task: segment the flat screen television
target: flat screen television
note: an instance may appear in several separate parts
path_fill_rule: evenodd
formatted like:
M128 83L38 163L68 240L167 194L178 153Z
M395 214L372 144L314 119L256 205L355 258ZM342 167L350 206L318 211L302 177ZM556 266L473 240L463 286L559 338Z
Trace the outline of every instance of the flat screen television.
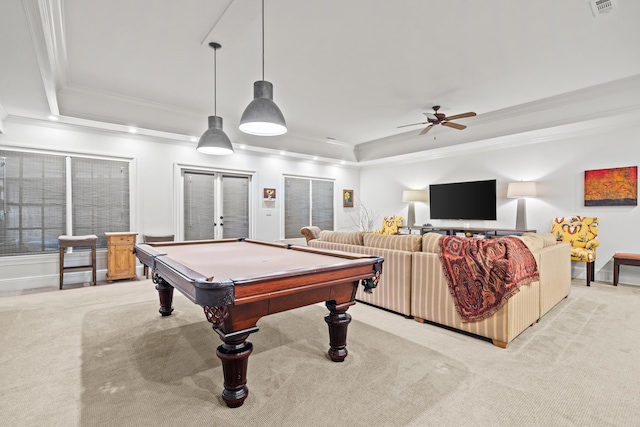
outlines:
M489 180L464 182L437 184L433 184L429 186L430 197L429 201L430 205L430 219L455 219L478 220L497 220L496 189L496 180Z

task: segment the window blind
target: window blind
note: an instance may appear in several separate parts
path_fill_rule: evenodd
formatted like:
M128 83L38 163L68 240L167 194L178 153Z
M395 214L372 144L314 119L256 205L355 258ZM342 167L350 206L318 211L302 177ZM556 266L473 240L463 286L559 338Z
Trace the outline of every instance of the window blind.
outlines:
M61 156L0 150L0 255L21 255L43 253L57 251L58 246L57 239L59 235L65 234L66 214L66 183L65 158Z
M300 230L303 226L315 225L325 230L333 230L334 217L333 190L334 185L332 181L301 178L285 177L285 238L297 238L301 237Z
M322 230L333 230L334 218L334 199L333 182L317 180L312 180L312 217L311 224L318 227Z
M97 248L107 248L105 232L130 232L130 201L129 178L129 163L124 161L73 157L71 161L72 209L72 229L73 235L81 235L94 234L98 236Z
M223 237L226 238L232 238L249 237L249 178L242 176L231 176L225 175L222 177L223 209Z
M295 238L300 237L300 229L305 226L310 225L310 212L311 208L310 199L310 180L306 179L286 177L285 182L285 238Z
M192 240L215 239L215 182L216 178L215 174L210 174L184 171L184 228L185 240Z

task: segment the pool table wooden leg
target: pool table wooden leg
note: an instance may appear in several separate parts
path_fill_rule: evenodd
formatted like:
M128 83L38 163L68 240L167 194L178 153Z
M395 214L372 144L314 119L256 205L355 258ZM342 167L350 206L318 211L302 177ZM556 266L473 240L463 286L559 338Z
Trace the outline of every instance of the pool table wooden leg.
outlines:
M160 306L159 311L162 316L168 316L172 314L173 308L172 303L174 287L161 278L155 275L154 280L156 284L155 288L158 292L160 301Z
M224 381L224 389L222 393L222 397L228 407L233 408L241 406L248 395L249 391L246 385L247 379L246 379L249 355L252 353L253 347L252 343L246 340L250 332L223 338L223 343L217 349L216 353L222 362Z
M330 312L329 314L325 316L325 322L328 324L330 340L330 348L327 353L333 362L343 362L348 353L346 346L347 330L352 318L346 311L351 305L356 303L352 301L344 304L336 304L335 301L327 301L326 305Z

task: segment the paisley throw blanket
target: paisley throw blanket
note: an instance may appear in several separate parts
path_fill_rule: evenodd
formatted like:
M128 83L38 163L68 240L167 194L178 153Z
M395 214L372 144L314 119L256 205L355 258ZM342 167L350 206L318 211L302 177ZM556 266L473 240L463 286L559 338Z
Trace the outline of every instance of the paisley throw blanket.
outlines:
M468 238L452 236L443 236L439 243L439 257L457 310L463 322L477 321L492 316L512 296L519 291L520 286L529 284L539 279L537 265L532 253L519 238L511 236L490 239Z

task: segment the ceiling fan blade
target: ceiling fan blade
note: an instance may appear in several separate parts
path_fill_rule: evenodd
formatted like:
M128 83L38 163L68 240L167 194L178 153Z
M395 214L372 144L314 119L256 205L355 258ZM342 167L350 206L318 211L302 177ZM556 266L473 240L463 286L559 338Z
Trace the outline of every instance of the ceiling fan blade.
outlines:
M430 122L418 122L420 123L416 123L404 125L399 126L396 128L401 128L410 126L421 125L429 123Z
M422 130L419 134L419 135L423 135L425 134L435 126L432 124L428 126Z
M442 125L460 130L462 130L466 128L467 126L455 123L447 122L443 122Z
M464 113L446 117L446 120L453 120L463 118L476 116L476 113L474 112L466 112L468 113Z

